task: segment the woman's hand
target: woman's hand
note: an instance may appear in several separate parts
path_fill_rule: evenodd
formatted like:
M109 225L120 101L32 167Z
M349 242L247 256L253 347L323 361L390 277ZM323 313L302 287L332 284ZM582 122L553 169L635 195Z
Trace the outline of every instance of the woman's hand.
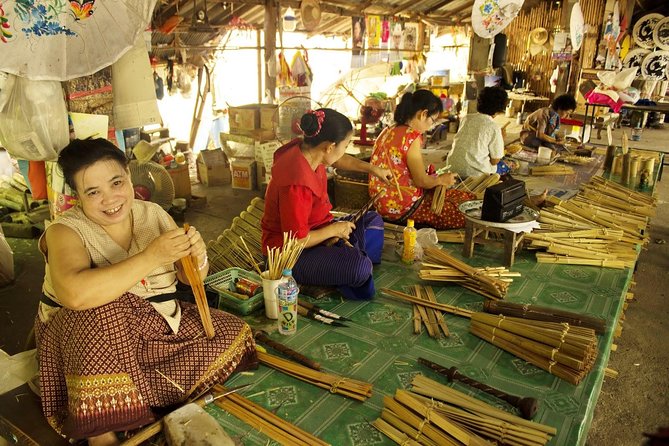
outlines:
M372 165L371 169L371 173L383 181L384 183L389 184L393 180L393 176L391 171L390 169L379 167L381 166Z
M200 233L196 229L195 227L191 226L186 234L190 242L191 249L190 254L196 258L201 261L206 255L206 245L202 238Z
M331 231L331 237L337 237L346 240L348 240L351 233L355 228L355 224L349 221L339 221L330 224L329 228Z
M437 178L439 185L447 187L451 187L456 183L457 173L452 173L448 172L440 175Z
M166 265L171 264L191 253L191 241L190 236L186 234L182 228L177 228L164 233L152 241L145 250L145 254L149 256L157 265ZM195 230L192 237L200 237Z

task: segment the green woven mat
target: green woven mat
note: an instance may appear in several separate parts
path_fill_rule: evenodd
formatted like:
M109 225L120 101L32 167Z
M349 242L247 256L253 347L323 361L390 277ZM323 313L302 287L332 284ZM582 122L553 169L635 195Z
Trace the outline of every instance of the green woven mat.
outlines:
M411 306L379 295L369 302L343 301L336 294L317 300L318 305L352 319L348 328L331 328L303 318L299 318L298 333L288 337L273 333L272 337L320 362L326 371L374 383L373 396L363 403L335 395L263 366L251 374L237 374L226 383L231 386L250 382L255 384L244 390L243 395L292 423L334 445L389 445L394 443L368 424L381 414L383 395L393 395L397 388L407 388L415 374L423 374L446 384L446 379L416 364L417 357L424 357L447 367L455 365L465 374L512 394L537 397L541 406L534 420L556 427L558 432L549 445L580 445L585 443L608 359L612 340L612 327L621 309L632 271L593 267L537 264L532 253L525 252L518 254L512 270L523 273L510 287L508 301L522 303L535 303L607 318L608 332L599 338L600 353L595 368L580 385L574 386L470 334L468 319L445 314L451 337L434 340L425 333L413 335ZM377 288L387 287L400 290L409 285L423 283L417 278L418 263L411 267L386 261L373 272ZM268 445L268 438L216 407L207 408L231 434L241 437L245 445ZM435 290L438 301L475 310L481 310L483 298L458 286L437 286ZM502 249L476 247L475 258L465 260L473 266L496 266L501 264ZM499 407L509 409L504 403L456 382L453 386ZM246 317L251 326L267 326L268 322L261 313ZM452 245L445 248L460 257L461 245Z

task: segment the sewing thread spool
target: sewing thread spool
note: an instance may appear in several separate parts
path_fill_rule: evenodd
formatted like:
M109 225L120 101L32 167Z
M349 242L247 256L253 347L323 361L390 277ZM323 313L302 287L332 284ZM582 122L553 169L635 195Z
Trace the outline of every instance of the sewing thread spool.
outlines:
M611 172L614 175L619 175L621 174L622 166L622 155L616 155L613 160Z
M616 147L612 145L608 145L610 146L607 146L605 158L604 163L604 171L607 172L611 172L614 158L615 157Z
M639 175L640 159L638 155L634 155L636 156L632 156L630 171L630 186L635 187L636 187Z
M629 185L630 179L630 175L632 156L630 152L628 152L623 155L622 167L621 180L622 185Z

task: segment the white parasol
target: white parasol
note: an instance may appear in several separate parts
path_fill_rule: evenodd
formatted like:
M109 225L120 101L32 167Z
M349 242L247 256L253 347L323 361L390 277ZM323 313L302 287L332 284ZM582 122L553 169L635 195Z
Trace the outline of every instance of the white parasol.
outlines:
M115 62L132 47L138 37L147 27L150 22L156 0L74 0L70 1L36 0L4 0L0 7L0 21L3 25L0 48L0 70L34 80L67 80L91 74Z
M571 12L570 21L570 33L573 49L573 51L578 51L582 45L584 34L584 19L580 5L577 1L574 5Z
M412 80L410 75L405 74L390 76L390 72L393 64L382 62L351 70L323 91L318 101L324 107L332 108L353 119L358 117L360 108L367 96L372 93L383 92L389 97L396 96L399 86L411 84Z
M475 0L472 10L472 14L471 19L474 32L481 37L486 38L491 38L506 28L519 12L525 0Z

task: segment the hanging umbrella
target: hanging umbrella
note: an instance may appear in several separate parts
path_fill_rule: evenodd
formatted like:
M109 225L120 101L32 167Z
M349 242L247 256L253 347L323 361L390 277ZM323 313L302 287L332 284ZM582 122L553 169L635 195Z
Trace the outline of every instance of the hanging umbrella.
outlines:
M475 0L472 10L471 22L474 32L481 37L490 39L507 27L520 11L525 0Z
M397 75L390 75L393 64L381 62L353 69L344 75L326 89L317 101L325 107L332 108L351 118L357 118L365 99L372 93L383 92L389 97L396 95L400 86L412 83L411 76L405 74Z
M2 30L0 37L0 70L34 80L67 80L91 74L113 63L132 47L138 36L148 27L156 0L3 0L0 4L0 26Z

